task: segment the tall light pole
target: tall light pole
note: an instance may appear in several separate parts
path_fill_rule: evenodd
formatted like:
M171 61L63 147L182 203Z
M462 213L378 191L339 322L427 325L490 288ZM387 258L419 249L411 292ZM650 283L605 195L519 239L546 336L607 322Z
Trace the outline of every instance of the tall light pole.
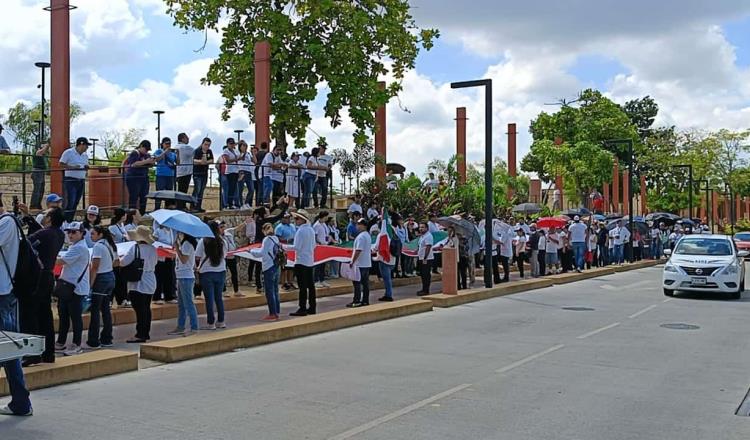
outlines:
M44 142L45 122L44 123L45 118L46 104L45 94L46 84L45 86L46 80L46 69L51 67L51 64L48 62L36 62L35 66L41 69L41 84L38 86L41 90L41 103L40 130L39 142L40 144Z
M605 141L605 144L615 145L618 144L626 144L628 148L628 192L627 196L628 198L628 210L629 214L628 227L631 234L634 234L633 196L633 178L634 166L633 143L633 139L620 139L618 140L611 140ZM634 254L632 248L632 239L629 244L630 248L630 254L629 259L632 264L634 261Z
M689 213L688 217L692 222L693 210L693 184L694 186L693 177L693 168L692 164L681 164L672 166L672 168L688 169L688 178L689 200Z
M493 161L492 152L492 79L458 82L451 83L451 88L456 89L461 88L484 87L485 91L485 189L485 253L484 276L484 283L486 288L492 288L492 253L488 244L492 244L493 195L492 180L492 165Z
M156 126L157 133L157 137L156 148L160 148L161 143L160 122L161 115L165 113L164 111L160 110L156 110L152 112L157 115L157 128Z
M89 139L92 143L92 160L95 165L96 162L96 142L100 140L97 138L89 138Z
M706 208L707 223L712 233L713 231L712 218L713 216L711 199L710 194L711 189L709 186L709 181L706 179L702 179L695 181L698 185L698 191L704 190L705 194ZM706 185L701 189L701 184Z
M245 131L241 129L237 129L233 131L237 134L236 135L237 139L236 140L238 144L241 139L241 133L242 133Z

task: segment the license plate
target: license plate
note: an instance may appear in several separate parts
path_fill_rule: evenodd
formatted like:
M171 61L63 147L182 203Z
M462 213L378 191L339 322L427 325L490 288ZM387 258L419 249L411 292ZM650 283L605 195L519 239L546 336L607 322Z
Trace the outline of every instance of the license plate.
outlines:
M707 281L708 280L704 277L695 277L691 278L691 284L696 285L706 285Z

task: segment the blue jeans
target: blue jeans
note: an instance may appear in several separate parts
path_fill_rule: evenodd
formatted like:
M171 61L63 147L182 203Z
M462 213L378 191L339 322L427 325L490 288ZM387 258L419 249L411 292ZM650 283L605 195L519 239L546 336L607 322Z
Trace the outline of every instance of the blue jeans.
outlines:
M238 200L241 205L243 200L245 204L252 206L253 204L253 196L255 187L253 177L250 173L246 173L243 179L238 181L237 188ZM245 186L247 189L247 195L243 198L243 193Z
M223 293L226 277L226 271L220 272L208 272L200 274L200 283L205 297L207 318L208 325L215 324L214 310L214 303L217 309L217 322L224 322L224 312Z
M663 253L663 245L660 239L658 238L657 238L653 240L652 245L652 255L654 259L660 259Z
M228 206L229 194L229 187L227 175L223 174L219 174L220 192L220 210Z
M303 182L303 187L302 208L306 208L310 206L310 199L313 191L315 187L316 179L316 175L311 174L307 173L303 173L302 184Z
M64 193L63 195L65 203L65 219L69 222L73 221L77 207L83 195L85 184L85 180L76 178L64 177L63 182L63 187Z
M193 301L193 294L195 279L193 278L177 278L178 290L178 320L177 327L181 329L185 328L186 320L189 315L191 330L196 331L198 330L198 321L197 310Z
M207 181L207 175L195 175L194 173L193 177L194 185L194 189L192 195L196 202L196 206L193 207L196 209L202 209L202 203L204 191L206 187Z
M354 291L354 295L353 302L356 303L369 304L369 278L370 268L359 267L360 275L360 282L353 282Z
M585 242L573 242L572 244L575 258L575 262L576 268L580 270L584 269L585 260L586 244Z
M613 261L617 263L618 264L622 264L624 260L623 248L623 244L615 244L614 247L614 256Z
M113 340L112 332L113 328L112 317L110 308L112 296L115 285L115 280L114 271L105 273L97 274L94 284L91 290L90 321L87 342L89 346L98 347L101 343L106 344L111 344ZM100 333L100 320L103 327Z
M379 265L380 269L380 273L383 278L383 280L385 291L385 297L392 298L393 291L392 280L392 272L395 266L386 264L380 260Z
M597 256L600 268L601 267L606 266L609 264L608 247L605 245L597 245Z
M175 176L163 176L157 175L155 182L155 187L157 191L162 190L175 190ZM155 209L160 209L162 201L159 199L155 199Z
M4 362L2 365L4 369L11 397L11 401L8 405L11 410L17 414L25 414L31 411L31 402L29 396L29 392L26 387L20 359ZM16 297L12 294L0 296L0 327L5 331L18 332L19 330L17 315L18 313L18 306Z
M318 177L315 186L316 186L315 191L320 195L319 206L326 206L326 200L328 196L328 181L327 177Z
M226 174L227 199L226 197L227 202L225 206L238 207L240 206L239 192L238 183L237 185L239 175L236 173Z
M278 289L279 277L279 270L278 266L274 266L263 272L264 285L265 289L265 294L269 311L269 315L274 315L278 316L280 313L280 302Z
M272 194L273 188L273 182L270 176L264 176L262 180L262 186L261 203L270 203L269 200Z

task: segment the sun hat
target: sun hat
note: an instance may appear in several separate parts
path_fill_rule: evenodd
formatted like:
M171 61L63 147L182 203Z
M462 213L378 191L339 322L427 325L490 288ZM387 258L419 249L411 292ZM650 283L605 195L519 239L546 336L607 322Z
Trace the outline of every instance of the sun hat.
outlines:
M148 226L140 225L134 229L127 232L129 239L133 241L139 242L143 242L147 244L152 244L155 240L152 235L151 230Z
M310 215L306 210L302 209L299 210L291 212L291 215L296 218L299 218L303 220L307 223L310 223Z

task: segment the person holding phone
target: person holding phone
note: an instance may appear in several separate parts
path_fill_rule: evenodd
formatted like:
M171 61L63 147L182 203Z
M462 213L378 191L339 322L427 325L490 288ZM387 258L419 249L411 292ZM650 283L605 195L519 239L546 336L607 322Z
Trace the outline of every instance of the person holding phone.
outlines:
M126 160L126 168L125 177L129 198L129 209L139 209L141 214L146 214L146 197L149 187L148 172L148 168L155 164L155 159L150 156L148 152L151 150L151 143L147 140L143 140L134 151L132 151Z
M174 190L175 186L175 173L177 158L177 154L171 149L171 139L165 136L161 141L161 147L154 152L154 160L156 165L156 169L155 173L156 177L156 190ZM155 199L155 210L160 209L162 201L159 199Z

